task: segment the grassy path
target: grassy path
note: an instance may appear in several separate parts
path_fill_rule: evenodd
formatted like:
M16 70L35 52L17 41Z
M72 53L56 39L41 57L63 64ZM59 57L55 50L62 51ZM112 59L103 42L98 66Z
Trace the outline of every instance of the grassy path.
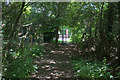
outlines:
M71 58L74 52L74 54L78 51L75 49L75 45L70 45L72 44L66 45L68 44L64 45L59 44L59 48L55 48L53 44L47 44L49 43L43 45L46 47L48 53L45 53L43 58L41 59L37 59L36 63L38 66L39 67L37 72L33 73L32 76L32 77L43 80L44 79L59 79L70 78L70 79L75 77L74 75L73 66L71 60Z

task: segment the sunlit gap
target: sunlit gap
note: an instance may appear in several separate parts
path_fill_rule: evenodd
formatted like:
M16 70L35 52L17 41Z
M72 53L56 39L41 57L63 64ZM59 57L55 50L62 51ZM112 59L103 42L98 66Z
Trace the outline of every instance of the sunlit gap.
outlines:
M58 31L59 37L58 39L59 43L68 43L72 42L71 38L72 34L71 29L65 26L61 26L59 32Z

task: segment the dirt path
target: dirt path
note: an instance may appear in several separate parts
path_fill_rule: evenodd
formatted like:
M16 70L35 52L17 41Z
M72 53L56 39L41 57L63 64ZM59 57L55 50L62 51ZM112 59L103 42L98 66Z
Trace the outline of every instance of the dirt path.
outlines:
M32 77L43 80L48 79L63 79L67 78L72 79L70 78L75 78L73 68L72 70L73 66L71 60L71 58L74 52L75 53L78 51L75 49L75 45L70 45L72 44L67 45L63 45L59 44L59 48L55 48L53 44L49 44L47 43L45 44L44 45L48 51L47 52L49 53L45 53L43 58L41 59L37 59L36 64L37 64L39 68L38 67L38 72L33 73L32 76Z

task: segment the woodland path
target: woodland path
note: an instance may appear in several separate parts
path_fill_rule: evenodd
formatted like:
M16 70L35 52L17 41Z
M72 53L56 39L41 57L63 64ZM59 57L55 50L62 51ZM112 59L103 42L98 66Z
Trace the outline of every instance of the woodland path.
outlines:
M62 79L69 78L69 80L75 78L75 74L74 76L75 73L72 68L73 68L72 62L71 60L72 56L76 55L76 53L81 52L77 50L76 45L68 44L63 44L65 45L59 44L59 46L58 44L59 48L55 48L55 45L53 44L48 43L44 43L44 47L46 48L47 52L48 53L45 53L42 59L40 59L38 58L36 62L37 66L38 64L38 68L37 72L34 73L30 76L33 78L40 79L38 80L54 79L54 80L59 79L57 80Z

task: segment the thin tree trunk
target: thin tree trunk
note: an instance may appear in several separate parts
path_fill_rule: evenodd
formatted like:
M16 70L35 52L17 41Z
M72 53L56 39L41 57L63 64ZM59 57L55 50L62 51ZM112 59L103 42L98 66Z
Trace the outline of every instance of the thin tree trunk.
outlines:
M103 56L104 51L103 53L104 46L103 43L103 32L102 21L102 17L103 13L102 13L104 2L103 2L101 6L100 15L99 30L100 40L99 44L97 48L100 55L99 58L101 59Z
M97 31L98 27L97 28L98 24L96 22L95 28L95 32L94 36L96 39L97 35Z
M58 26L57 24L56 27L56 47L58 47L58 43L59 33L58 35L59 28L59 24L60 26L59 21L57 21ZM59 5L61 4L57 3L58 11L57 9L57 14L56 18L59 18L59 13L60 15Z
M102 17L103 13L102 12L104 3L102 3L100 14L100 18L99 29L100 39L102 39L102 30L103 32L102 25Z
M118 35L119 33L118 38L118 44L120 44L120 2L118 3L119 15L119 28L118 32L119 30ZM118 52L119 62L119 66L120 64L120 45L118 45Z
M113 24L114 12L114 8L113 10L114 6L114 3L107 3L109 4L108 7L107 14L108 12L107 21L107 26L105 27L107 27L105 31L106 33L107 38L106 41L107 39L106 44L105 46L106 50L105 49L107 57L111 56L110 55L111 49L110 49L112 45L112 30L113 26L112 28Z
M7 46L7 49L12 48L14 44L12 43L13 41L16 37L17 33L16 33L18 26L19 20L23 12L23 10L25 6L25 2L23 2L21 8L19 12L19 14L16 19L14 25L12 29L9 37L7 37L11 39Z
M21 9L20 9L18 17L17 17L14 25L13 28L11 36L12 38L16 37L16 31L18 30L16 30L18 27L19 20L23 12L23 10L25 6L25 2L23 2L22 5Z
M57 25L56 30L56 47L58 47L58 42L59 34L58 33L59 29L59 25Z
M59 35L58 33L59 29L59 25L57 26L56 37L56 42L58 45L58 41Z

